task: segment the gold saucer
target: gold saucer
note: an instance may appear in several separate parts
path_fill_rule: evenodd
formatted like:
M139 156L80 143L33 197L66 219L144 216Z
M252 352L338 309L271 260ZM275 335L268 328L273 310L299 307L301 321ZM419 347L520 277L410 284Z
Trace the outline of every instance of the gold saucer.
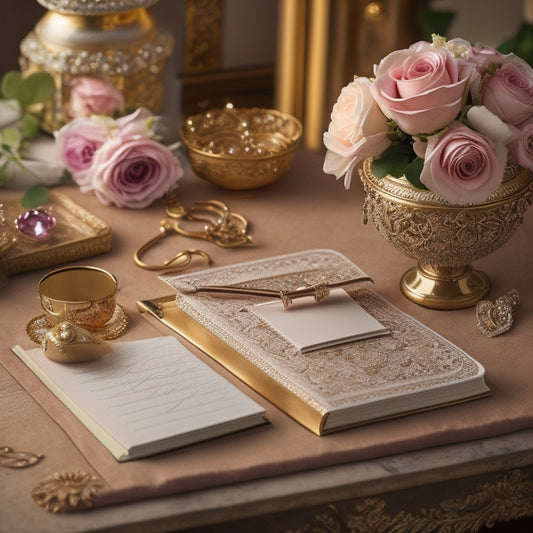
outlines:
M100 340L110 340L118 337L123 333L127 326L128 322L127 316L123 308L117 303L113 315L108 322L99 328L90 332ZM34 318L29 321L26 327L26 331L30 339L37 344L42 344L48 332L54 328L62 320L45 313Z

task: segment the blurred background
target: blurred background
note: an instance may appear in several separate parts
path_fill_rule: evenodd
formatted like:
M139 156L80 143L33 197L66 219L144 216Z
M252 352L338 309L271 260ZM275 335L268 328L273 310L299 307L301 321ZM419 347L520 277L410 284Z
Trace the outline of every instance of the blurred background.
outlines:
M167 65L165 112L173 116L185 116L209 107L218 107L230 101L236 105L273 107L293 114L305 123L304 143L311 148L321 148L322 131L327 127L329 112L341 88L356 75L370 76L374 64L392 50L405 47L419 39L429 39L432 32L451 38L458 37L496 47L517 38L526 27L531 30L533 0L285 0L160 0L149 8L159 27L171 32L175 39L174 52ZM1 0L5 22L0 38L0 74L19 68L19 44L47 10L36 0Z

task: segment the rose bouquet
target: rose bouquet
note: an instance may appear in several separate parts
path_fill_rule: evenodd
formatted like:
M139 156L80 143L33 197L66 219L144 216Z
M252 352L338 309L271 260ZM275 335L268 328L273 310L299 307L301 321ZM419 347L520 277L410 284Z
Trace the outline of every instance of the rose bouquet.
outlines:
M144 208L173 189L183 175L183 170L177 158L169 148L154 138L154 116L145 108L139 108L134 113L116 119L102 115L93 115L89 117L78 117L69 122L56 133L55 141L59 159L63 163L82 192L87 193L94 193L103 204L129 208Z
M387 55L375 68L375 78L357 77L342 90L332 110L330 123L323 140L327 149L323 172L344 178L345 187L349 188L353 172L364 159L372 157L372 172L378 179L388 175L405 178L415 187L432 191L448 202L456 204L481 203L497 190L503 179L505 167L509 158L525 168L533 169L533 68L514 54L502 54L491 48L473 45L461 39L447 40L434 35L432 43L422 41Z

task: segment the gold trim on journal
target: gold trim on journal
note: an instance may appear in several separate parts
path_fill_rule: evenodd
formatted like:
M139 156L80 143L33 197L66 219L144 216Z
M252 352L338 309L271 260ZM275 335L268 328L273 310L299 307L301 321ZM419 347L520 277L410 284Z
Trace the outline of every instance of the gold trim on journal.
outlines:
M158 322L165 325L208 355L212 359L220 364L248 386L289 416L316 435L320 436L346 429L426 411L467 402L490 395L490 393L483 393L476 396L395 414L331 429L327 431L324 428L328 414L317 409L270 377L236 350L228 345L212 332L200 324L177 306L175 294L169 296L136 302L137 310L147 318L154 319Z

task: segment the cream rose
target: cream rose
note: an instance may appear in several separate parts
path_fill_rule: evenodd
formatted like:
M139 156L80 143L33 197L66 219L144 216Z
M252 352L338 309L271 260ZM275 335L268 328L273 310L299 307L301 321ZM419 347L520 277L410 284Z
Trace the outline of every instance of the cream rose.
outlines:
M381 61L375 69L375 80L370 90L386 116L393 119L404 132L411 135L429 134L446 126L456 118L463 104L473 66L461 58L457 58L444 47L438 47L426 42L419 42L406 49L392 52Z
M457 123L448 131L441 136L435 135L428 137L423 168L420 177L421 182L429 189L449 202L456 204L480 203L486 200L488 196L497 190L501 182L507 158L507 148L501 143L493 143L477 132L461 124Z
M387 135L386 118L383 114L374 100L369 90L371 83L369 79L364 77L358 77L342 89L338 99L333 107L328 131L324 135L324 144L327 149L323 170L328 174L333 174L338 178L345 176L345 187L349 188L351 181L351 174L354 167L367 157L380 155L391 143Z

